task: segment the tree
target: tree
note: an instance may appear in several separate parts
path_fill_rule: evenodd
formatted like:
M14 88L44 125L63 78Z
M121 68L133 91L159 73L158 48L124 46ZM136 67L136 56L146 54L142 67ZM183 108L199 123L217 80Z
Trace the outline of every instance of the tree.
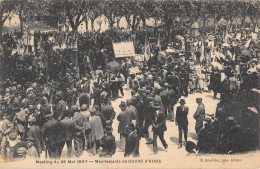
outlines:
M136 32L137 28L140 23L141 19L140 17L140 13L143 12L141 7L140 4L141 2L139 0L136 0L132 1L126 1L123 3L122 4L122 9L126 20L128 24L132 30L133 35Z
M222 6L222 2L220 1L209 1L208 4L209 11L214 20L214 33L216 33L218 25L218 23L222 17L221 12Z
M118 23L123 15L122 11L120 7L120 5L117 0L110 0L99 4L100 10L101 8L102 13L108 20L110 29L112 29L114 24L118 21Z
M255 28L257 23L258 25L258 21L260 16L260 2L258 1L250 1L249 4L249 6L247 14L249 18L253 21L254 25Z
M86 8L88 9L87 14L87 15L89 18L91 22L91 28L93 32L94 29L94 23L95 19L99 17L101 15L101 11L99 7L99 3L102 3L102 1L100 2L96 0L91 0L88 2L88 6Z
M85 0L62 0L64 1L56 0L50 0L48 11L50 14L58 17L60 22L64 22L67 19L73 31L77 31L78 26L85 20L86 15L83 14L86 13L86 6L87 4Z
M178 17L182 16L184 14L183 7L180 3L179 1L169 1L165 0L163 1L159 1L157 4L157 8L155 9L159 10L156 12L160 14L159 16L162 20L165 26L165 29L168 35L168 43L171 39L171 33L172 27Z
M8 18L9 18L11 14L14 10L16 2L14 1L8 0L4 0L0 2L0 42L1 46L3 46L2 43L2 35L3 25Z
M141 7L140 5L141 9L140 15L143 25L143 29L147 28L146 27L146 19L148 19L152 17L153 15L154 6L153 5L155 1L151 0L143 0L145 1L141 1L140 3Z
M38 0L31 1L25 0L18 0L15 6L15 8L14 12L19 16L20 24L20 30L22 34L23 32L24 22L28 21L26 20L28 19L33 20L37 19L38 16L42 16L44 11L45 11L46 7L46 1Z

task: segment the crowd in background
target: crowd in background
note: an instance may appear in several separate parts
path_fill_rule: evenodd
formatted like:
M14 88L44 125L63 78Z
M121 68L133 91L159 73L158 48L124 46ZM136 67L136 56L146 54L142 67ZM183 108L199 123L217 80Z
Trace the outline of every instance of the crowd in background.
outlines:
M206 112L195 116L198 139L197 149L201 152L225 153L251 150L258 146L258 123L245 124L241 117L233 116L230 104L236 105L240 103L239 98L249 99L253 95L259 94L259 42L246 33L239 39L234 38L239 31L233 33L225 43L221 36L215 36L213 48L209 44L209 40L198 38L194 38L184 35L184 41L180 42L175 39L170 43L165 45L166 51L163 60L159 55L159 46L155 46L150 60L137 61L132 58L118 59L119 65L114 69L105 66L113 60L112 37L122 40L128 40L130 34L113 32L112 36L109 31L104 33L91 33L77 36L73 33L65 34L52 32L48 33L34 32L34 52L27 49L27 54L11 53L12 49L18 42L14 40L17 35L9 33L3 36L6 40L7 50L2 57L7 78L3 80L1 95L1 157L19 157L19 152L23 154L21 147L25 147L28 156L39 158L43 151L51 158L59 158L66 142L67 147L67 156L72 158L72 140L74 140L75 156L80 157L85 150L90 150L91 155L112 156L116 148L114 135L117 129L112 130L112 124L115 119L119 121L118 131L120 135L121 149L125 151L125 156L139 156L139 140L143 137L147 140L147 144L153 144L153 152L158 154L157 141L158 136L167 152L168 146L164 138L164 133L167 129L166 120L175 121L174 107L181 97L187 97L195 92L204 92L209 89L214 91L213 97L217 100L217 93L220 93L220 102L217 108L216 114L209 118L205 118ZM117 117L111 102L124 96L124 86L131 90L132 97L121 103L120 107L121 111ZM255 117L258 111L257 102L247 102L252 114L244 119ZM251 144L245 148L241 148L248 139L241 140L241 135L247 133L247 138L251 138ZM58 44L60 48L66 39L66 47L72 49L53 50L54 44ZM143 43L136 42L136 53L140 53L144 50ZM134 67L138 67L139 72L133 73L129 70ZM167 52L167 49L177 48L179 52ZM75 52L72 47L76 42L79 50ZM222 53L225 57L213 54L217 51ZM202 102L201 98L197 99L200 108ZM185 100L181 99L181 103L185 104ZM218 62L217 66L211 63ZM184 143L187 144L187 135ZM223 115L223 110L228 111ZM204 121L208 122L203 125Z

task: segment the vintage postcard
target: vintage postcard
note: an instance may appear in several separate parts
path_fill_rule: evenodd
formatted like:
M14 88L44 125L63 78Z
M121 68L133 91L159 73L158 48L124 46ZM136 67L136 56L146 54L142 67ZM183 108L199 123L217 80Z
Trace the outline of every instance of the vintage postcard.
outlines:
M259 112L260 80L259 30L260 4L259 0L106 0L0 0L0 164L1 168L211 168L260 168Z

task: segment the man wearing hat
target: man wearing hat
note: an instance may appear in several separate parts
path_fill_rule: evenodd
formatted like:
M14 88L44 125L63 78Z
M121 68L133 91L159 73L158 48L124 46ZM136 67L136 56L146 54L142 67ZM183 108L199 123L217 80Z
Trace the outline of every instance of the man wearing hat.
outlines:
M40 157L40 153L41 154L43 149L44 149L42 140L42 136L39 126L36 125L36 118L34 116L30 116L28 120L28 122L30 126L30 127L27 133L27 136L33 138L33 144L35 147L38 153L38 157Z
M160 104L160 110L165 113L165 109L163 104L162 101L160 94L160 92L158 88L155 88L154 93L155 93L154 100L156 102Z
M105 130L105 135L103 139L103 144L102 148L103 147L102 151L100 155L100 157L104 157L104 156L108 157L112 157L112 155L114 155L116 151L116 144L114 135L112 133L112 128L111 126L107 126L107 128Z
M63 139L59 144L59 150L60 155L61 155L63 148L66 142L67 148L67 157L70 158L72 157L72 142L75 129L74 127L74 123L72 119L70 117L69 111L67 110L64 115L64 119L60 121L60 130L62 137L63 135Z
M136 98L137 99L133 100L133 104L136 109L138 117L137 119L138 129L137 128L138 132L138 133L140 137L143 136L144 128L145 112L145 105L142 99L141 100L141 96L136 96Z
M180 106L177 107L176 112L176 120L175 122L177 127L178 125L179 135L179 147L182 147L182 130L184 134L184 136L185 144L187 141L188 123L188 119L187 117L189 109L187 106L185 106L186 103L184 99L181 99L179 103L180 103Z
M127 104L123 101L122 101L119 106L122 112L117 116L117 118L119 122L118 128L118 132L120 135L120 146L121 150L125 150L125 146L126 138L128 133L128 129L127 127L129 123L132 123L133 118L134 120L134 115L131 111L127 111Z
M169 119L171 120L169 121L174 121L174 107L175 105L178 101L179 97L177 93L173 90L172 85L167 85L168 89L166 89L166 93L168 98L168 111L167 109Z
M16 113L16 124L15 122L17 129L17 131L21 138L22 139L24 140L25 139L27 126L28 125L27 122L27 118L28 120L27 114L23 111L19 111L19 108L18 110L14 110L19 112Z
M144 106L145 104L144 111L145 121L143 134L147 142L145 143L147 144L151 144L153 143L152 136L153 138L152 124L152 120L154 115L153 110L152 103L154 99L153 96L149 95L148 96L144 98Z
M126 111L127 111L131 114L133 115L133 120L134 120L133 124L134 123L136 128L139 128L139 123L137 122L139 122L137 109L136 108L134 104L135 102L136 104L137 96L133 96L132 99L127 99L126 101L127 107Z
M89 107L89 105L90 99L88 94L86 90L84 89L82 89L82 92L79 97L79 105L82 106L84 104L88 105L86 106Z
M95 114L100 117L104 130L106 127L106 120L104 116L104 114L102 114L99 106L97 105L94 106L95 112Z
M36 148L35 145L34 138L30 136L31 137L27 137L26 140L26 145L27 151L26 156L29 156L33 158L40 158L39 153Z
M7 148L8 148L8 136L12 133L14 132L14 126L12 122L13 118L13 116L9 114L7 114L5 119L4 120L2 124L2 128L1 128L3 135L1 143L1 157L3 158L7 158L7 155L9 152Z
M164 133L167 129L166 126L166 122L165 113L160 110L161 107L159 103L157 102L155 102L152 106L154 110L154 116L152 120L153 132L153 149L155 154L159 153L158 152L157 143L157 137L159 136L160 139L165 149L166 152L168 148L168 145L165 140L164 137Z
M124 95L123 87L125 83L125 78L123 74L119 72L118 71L117 76L118 81L117 84L118 90L120 91L122 98Z
M42 127L46 121L45 117L47 114L51 114L52 110L52 108L51 104L48 104L46 100L42 99L41 101L40 114L41 117L39 126Z
M53 118L52 114L47 114L45 117L48 121L43 125L42 130L42 134L44 141L45 139L46 151L48 151L50 159L51 158L55 158L53 159L59 158L59 152L58 141L59 123L56 119ZM47 157L47 154L46 155Z
M196 111L193 116L196 121L195 128L197 134L199 134L200 129L203 127L203 121L205 117L205 107L203 103L202 102L202 98L196 98L196 102L198 103L198 106Z
M134 81L134 83L132 87L132 90L136 92L138 91L139 86L138 81Z
M102 91L100 87L97 82L94 82L93 92L90 97L91 100L93 97L94 101L94 105L102 106L101 105L101 95Z
M81 90L88 93L90 90L90 82L87 77L83 77L82 81Z
M89 117L89 122L91 126L90 140L92 149L92 154L95 155L96 155L98 150L99 150L100 146L101 139L102 139L104 135L104 131L100 117L95 115L95 109L89 109L89 111L91 115L90 119Z
M164 111L167 118L167 112L169 104L168 105L169 102L168 101L167 92L166 94L166 89L162 89L159 95L161 98L162 103L165 109L165 111Z
M83 115L85 120L87 120L90 116L90 112L86 109L88 108L86 104L83 104L80 108L80 110L82 114Z
M217 93L220 92L221 88L221 75L218 70L218 67L214 67L211 74L210 79L210 83L208 88L209 90L213 90L214 94L213 99L216 99L217 97Z
M78 157L82 155L84 148L84 142L85 124L85 119L81 112L79 111L79 107L75 105L73 106L72 107L72 112L73 116L72 120L74 121L74 129L75 127L74 134L74 142L76 157Z
M127 127L128 127L129 132L128 132L126 141L125 152L124 156L126 157L130 156L137 157L139 156L139 146L140 138L136 130L135 129L134 125L133 123L129 123Z
M116 114L113 107L112 108L112 104L111 106L108 100L104 103L106 104L102 106L101 109L101 114L102 112L106 121L106 126L111 125L112 125L113 121L113 118L114 120Z
M103 76L102 66L100 65L97 66L96 75L102 74L101 75Z
M61 120L63 119L64 114L66 110L66 103L63 99L63 93L60 91L59 90L56 94L56 98L58 103L57 104L55 107L56 107L55 110L55 114L54 112L53 118L60 121Z
M118 95L118 79L115 74L112 74L110 80L110 84L112 92L112 99L115 99L113 100L117 99Z
M180 74L180 84L181 88L180 89L180 95L185 95L183 96L188 97L188 89L189 75L188 68L182 68Z

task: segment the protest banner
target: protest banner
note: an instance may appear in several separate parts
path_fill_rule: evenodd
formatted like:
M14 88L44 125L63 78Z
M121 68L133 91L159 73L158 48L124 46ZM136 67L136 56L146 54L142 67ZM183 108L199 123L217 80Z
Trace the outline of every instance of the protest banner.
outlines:
M130 42L125 42L113 43L113 46L115 57L116 58L128 57L133 56L135 55L135 51L134 46L132 41L128 41Z

